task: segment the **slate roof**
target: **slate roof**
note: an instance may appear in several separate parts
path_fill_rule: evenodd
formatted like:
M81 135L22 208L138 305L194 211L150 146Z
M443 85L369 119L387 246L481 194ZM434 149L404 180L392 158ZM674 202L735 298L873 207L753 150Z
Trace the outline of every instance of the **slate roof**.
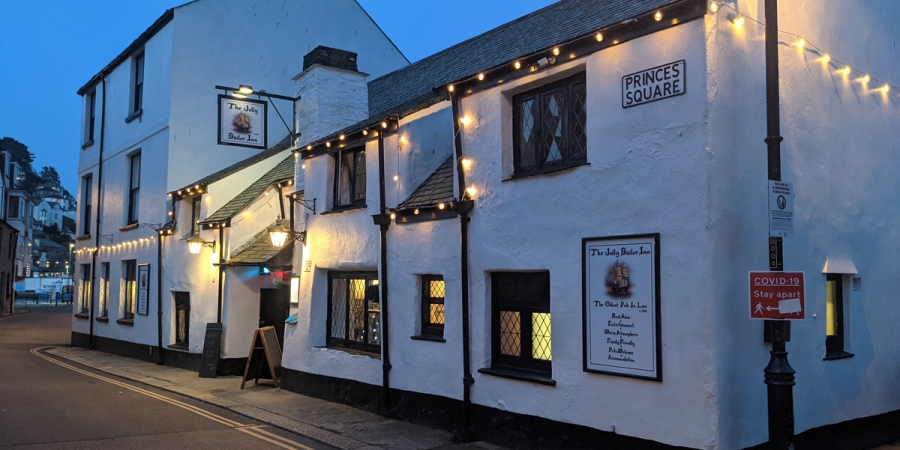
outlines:
M185 190L196 185L206 185L220 180L241 170L275 155L291 147L291 137L288 135L277 144L248 158L220 170L200 179L172 192L176 192L180 190Z
M451 202L454 198L453 154L443 163L412 193L408 199L398 205L399 210L416 208L420 207L433 206L441 202Z
M337 136L377 124L387 117L397 115L403 116L446 99L445 91L435 92L434 88L445 85L477 73L591 33L669 4L675 0L562 0L425 58L419 61L368 82L369 118L318 140L320 142L333 139Z
M268 234L268 229L264 230L252 238L246 243L237 249L228 261L229 264L259 264L268 262L280 252L291 246L279 247L274 247Z
M274 183L288 179L293 179L295 168L295 159L291 154L271 170L258 179L242 192L228 202L221 208L207 218L203 223L219 222L233 218L239 212L261 195Z

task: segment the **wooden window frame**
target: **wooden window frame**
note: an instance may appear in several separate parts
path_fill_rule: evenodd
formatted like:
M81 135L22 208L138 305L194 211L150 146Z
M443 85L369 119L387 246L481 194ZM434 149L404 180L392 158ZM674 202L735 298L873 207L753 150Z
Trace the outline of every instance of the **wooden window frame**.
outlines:
M495 272L491 274L491 340L492 358L491 369L513 372L523 372L549 378L552 374L552 361L533 358L532 353L533 332L531 316L535 313L550 313L550 273L546 271L539 272ZM502 311L519 313L520 344L518 357L501 353L501 315ZM512 283L513 292L506 292L505 289L510 288Z
M199 236L200 232L200 223L199 225L201 210L201 196L199 195L192 198L191 203L191 236Z
M437 281L444 282L443 276L439 275L421 275L422 286L421 295L421 335L440 338L443 338L444 332L444 323L436 324L431 324L431 306L435 304L445 305L446 291L446 284L444 284L444 297L432 297L431 292L430 285L432 281Z
M135 315L135 305L137 293L137 285L136 280L137 264L136 260L132 259L123 261L123 278L122 278L124 285L123 308L122 319L133 320Z
M188 348L190 339L190 292L174 292L175 312L175 346L179 347ZM184 339L183 341L178 338L181 326L184 326ZM184 315L183 320L179 321L179 316L178 311L187 311Z
M352 321L351 312L351 297L350 293L351 285L351 280L365 280L366 287L377 286L378 277L377 272L358 272L328 271L326 332L326 343L328 347L339 347L359 350L380 355L381 349L381 340L376 337L377 344L369 343L370 337L367 333L369 328L368 323L371 314L378 313L377 326L378 337L381 334L380 299L378 303L378 310L370 309L371 303L368 298L363 298L363 319L364 327L361 333L364 342L350 338ZM346 279L346 291L343 296L344 317L342 323L342 337L333 329L335 308L334 303L336 299L334 290L335 280Z
M339 150L333 154L334 162L334 172L333 193L332 210L337 211L357 208L365 205L366 201L366 167L365 146ZM349 186L344 186L342 174L345 164L345 156L349 156L353 164L352 172L348 174L348 182ZM344 189L347 189L347 193L348 199L346 203L341 200ZM358 196L359 192L358 186L362 183L362 191L361 196ZM361 158L362 165L359 164Z
M553 172L587 164L587 137L585 136L583 153L573 151L576 145L574 141L575 129L580 117L582 124L582 128L586 127L587 117L586 104L586 91L587 87L585 71L565 78L512 96L513 120L513 178L523 177ZM534 165L523 165L521 144L522 128L522 106L524 102L533 101L536 105L532 110L538 112L533 118L532 130L538 135L542 132L543 120L543 110L541 106L541 97L555 91L562 91L565 105L560 106L564 109L560 114L562 122L562 144L559 148L560 160L548 163L546 154L533 154ZM575 110L575 89L579 86L583 86L584 92L584 101L580 110ZM533 150L537 153L540 137L532 135L534 143ZM582 129L582 134L586 134L586 130Z
M129 183L128 196L127 225L137 224L139 219L141 171L142 165L141 152L137 152L128 157L129 167ZM135 170L135 163L137 163L137 170Z

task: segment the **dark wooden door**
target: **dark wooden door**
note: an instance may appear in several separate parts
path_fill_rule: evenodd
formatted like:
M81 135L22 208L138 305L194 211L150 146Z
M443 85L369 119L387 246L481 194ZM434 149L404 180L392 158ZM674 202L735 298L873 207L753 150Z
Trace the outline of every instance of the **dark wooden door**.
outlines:
M284 343L284 335L285 321L289 314L290 306L289 302L290 296L290 286L281 286L276 289L262 289L260 303L260 320L259 327L270 326L274 326L280 344L283 349Z

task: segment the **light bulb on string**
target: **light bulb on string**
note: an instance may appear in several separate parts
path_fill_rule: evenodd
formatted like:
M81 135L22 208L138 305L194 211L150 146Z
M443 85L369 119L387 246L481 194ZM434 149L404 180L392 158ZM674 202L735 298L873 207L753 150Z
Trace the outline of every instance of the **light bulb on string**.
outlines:
M654 19L657 21L661 21L662 19L662 13L659 11L657 11L654 16Z
M869 75L867 74L863 76L862 81L863 83L867 83L870 82L871 79Z
M745 19L741 16L737 16L733 21L733 23L736 29L741 30L745 22Z
M719 7L717 3L715 2L711 2L709 8L710 12L714 13L718 11Z
M799 49L803 49L805 47L806 43L805 39L801 38L797 41L796 45Z
M603 34L599 32L595 35L596 42L602 42L603 38Z
M851 67L849 66L845 66L841 71L844 76L849 75L851 72Z
M886 84L880 89L883 93L887 94L890 90L890 86L887 84Z
M514 68L518 70L519 69L521 68L521 62L519 61L515 61L514 64Z

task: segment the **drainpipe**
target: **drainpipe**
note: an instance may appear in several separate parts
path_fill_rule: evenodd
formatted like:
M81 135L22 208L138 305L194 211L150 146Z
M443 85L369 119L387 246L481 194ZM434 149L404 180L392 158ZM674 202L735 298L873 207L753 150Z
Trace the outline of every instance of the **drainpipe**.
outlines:
M461 230L461 284L463 356L463 421L461 429L457 430L458 436L462 442L468 442L472 440L470 409L471 409L471 386L475 383L471 371L469 316L469 277L468 256L469 250L468 233L469 215L475 204L472 200L461 200L453 204L453 210L460 216ZM455 151L458 186L458 198L463 199L465 192L465 185L464 172L462 168L462 151L461 132L459 124L459 103L455 93L450 91L450 99L452 106Z
M162 295L162 245L163 235L158 232L157 241L157 273L158 309L158 347L157 351L158 355L157 365L163 365L163 349L162 345L163 339L162 331L163 321L163 315L162 308L163 304Z
M89 310L89 349L95 349L94 336L94 294L96 291L97 257L99 252L101 236L102 189L103 152L105 139L105 120L106 98L106 83L105 75L101 81L102 87L101 122L99 149L97 191L98 191L96 217L96 226L95 249L92 253L91 278L91 291Z
M225 271L224 246L224 227L219 223L219 269L217 303L217 323L222 323L223 317L223 313L224 281L223 279Z
M378 132L379 181L380 214L373 217L376 225L380 227L381 290L380 297L382 337L383 397L383 407L386 413L391 406L389 374L392 367L390 362L389 343L388 286L387 239L387 233L390 223L390 216L387 212L385 188L384 130Z

